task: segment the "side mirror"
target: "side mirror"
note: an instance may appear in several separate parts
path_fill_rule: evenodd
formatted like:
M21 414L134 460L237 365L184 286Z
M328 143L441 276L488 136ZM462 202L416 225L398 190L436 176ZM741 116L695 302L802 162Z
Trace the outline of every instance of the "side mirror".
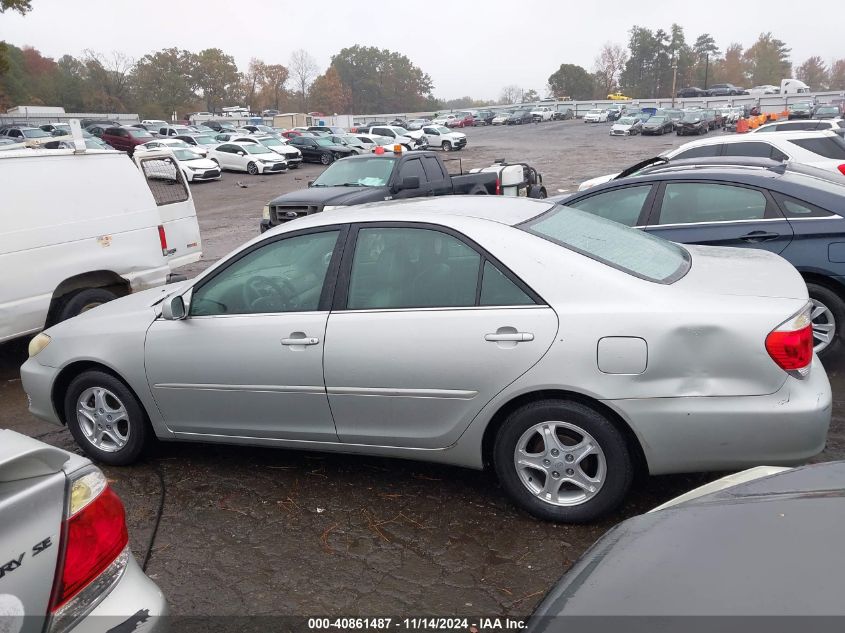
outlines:
M404 177L399 187L399 190L411 190L418 189L420 185L419 177Z
M162 317L166 320L180 320L185 318L186 314L184 301L181 295L176 295L166 297L162 304Z
M238 155L242 157L246 155L247 154L243 151L239 151L238 154Z

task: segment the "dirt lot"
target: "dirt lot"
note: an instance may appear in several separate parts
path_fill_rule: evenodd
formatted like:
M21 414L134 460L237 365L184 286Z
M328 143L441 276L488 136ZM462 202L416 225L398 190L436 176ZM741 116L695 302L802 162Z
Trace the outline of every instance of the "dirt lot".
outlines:
M551 585L594 540L616 522L643 511L718 475L663 476L639 482L624 508L597 526L567 526L542 523L511 507L490 475L469 470L392 460L205 445L167 444L159 446L145 463L134 467L105 469L127 506L132 548L141 562L147 554L160 503L164 505L147 570L164 591L174 613L185 615L466 615L515 616L528 614ZM468 129L469 147L458 155L466 168L488 165L494 158L529 161L541 170L551 194L574 187L582 180L618 169L682 143L676 136L652 138L609 138L607 126L571 121L510 128ZM222 181L193 187L203 237L205 258L186 272L193 275L257 233L262 206L274 195L306 186L323 167L307 166L284 175L252 177L228 172ZM70 450L76 450L68 432L37 421L28 414L17 371L26 356L23 343L0 345L0 424ZM838 396L845 393L842 363L828 368L834 388L834 417L828 448L817 460L845 459L845 410Z

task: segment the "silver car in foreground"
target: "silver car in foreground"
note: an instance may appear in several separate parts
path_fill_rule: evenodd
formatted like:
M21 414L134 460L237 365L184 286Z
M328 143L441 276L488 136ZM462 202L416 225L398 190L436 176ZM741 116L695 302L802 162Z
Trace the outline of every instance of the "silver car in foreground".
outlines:
M0 631L43 631L48 633L126 631L152 632L163 630L167 606L161 591L141 570L129 550L123 504L109 486L104 474L86 459L9 430L0 430Z
M831 411L831 390L824 370L813 353L807 289L793 266L771 252L674 244L606 220L545 201L465 196L388 203L330 211L298 219L257 237L192 280L118 299L51 328L34 339L21 375L35 416L69 427L80 446L95 459L116 465L136 461L148 437L357 453L434 461L474 468L492 466L512 500L536 516L559 521L590 521L616 507L626 495L637 467L655 474L799 463L824 449Z

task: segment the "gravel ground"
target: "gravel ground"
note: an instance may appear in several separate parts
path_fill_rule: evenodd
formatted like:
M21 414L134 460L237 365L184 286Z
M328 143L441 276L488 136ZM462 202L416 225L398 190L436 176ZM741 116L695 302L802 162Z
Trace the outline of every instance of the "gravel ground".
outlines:
M163 512L146 571L164 591L175 615L455 615L526 616L549 588L583 551L610 526L720 475L715 474L656 477L639 481L625 506L603 522L589 526L554 525L538 521L511 507L491 475L470 470L394 460L264 449L188 444L161 444L142 465L105 470L126 504L132 548L139 560L145 559L162 498ZM607 125L567 121L507 128L468 129L469 147L458 155L465 169L488 165L495 158L527 161L540 169L551 194L576 187L581 180L619 169L682 143L678 136L610 138ZM303 187L323 169L311 164L286 174L269 176L226 173L222 181L193 186L204 244L205 259L185 271L191 276L257 233L262 207L272 196ZM68 432L35 420L27 411L17 369L26 357L24 343L0 345L0 424L70 450L76 450ZM815 460L845 459L844 362L827 367L834 389L834 418L827 450Z

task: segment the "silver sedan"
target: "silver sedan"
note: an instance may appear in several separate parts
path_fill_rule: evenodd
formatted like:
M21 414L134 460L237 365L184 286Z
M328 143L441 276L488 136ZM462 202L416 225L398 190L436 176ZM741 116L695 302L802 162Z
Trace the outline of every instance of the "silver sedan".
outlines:
M192 280L118 299L53 327L35 338L21 373L35 416L66 426L90 457L114 465L136 461L148 439L201 441L368 454L434 461L473 468L491 467L514 502L540 518L573 522L593 520L622 503L637 469L656 474L798 463L824 448L831 411L831 390L824 370L813 353L807 290L801 277L786 261L769 252L674 244L606 220L545 201L462 196L380 204L326 212L298 219L257 237Z

